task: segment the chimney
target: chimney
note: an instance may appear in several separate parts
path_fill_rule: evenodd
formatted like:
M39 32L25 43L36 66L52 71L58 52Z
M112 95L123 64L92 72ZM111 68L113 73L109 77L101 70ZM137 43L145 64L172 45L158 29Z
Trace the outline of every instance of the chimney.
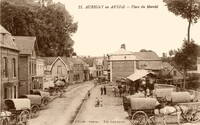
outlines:
M126 47L125 44L122 44L121 47L121 49L125 49L126 51Z

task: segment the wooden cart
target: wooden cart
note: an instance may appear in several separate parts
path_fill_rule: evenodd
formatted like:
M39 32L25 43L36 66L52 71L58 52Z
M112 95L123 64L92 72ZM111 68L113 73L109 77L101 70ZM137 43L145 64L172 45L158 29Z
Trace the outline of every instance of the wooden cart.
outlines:
M154 112L154 110L156 106L156 102L157 102L156 98L129 98L128 101L129 99L130 106L128 108L128 112L127 110L130 120L131 118L130 122L131 121L133 125L146 125L148 122L148 118L155 115Z
M39 110L43 108L42 106L44 106L42 103L42 97L39 95L24 95L20 98L26 98L30 99L31 103L30 114L31 114L31 118L34 118L38 116L39 114Z
M30 99L6 99L5 101L4 99L5 111L2 113L4 114L3 118L4 116L4 121L7 121L3 123L6 125L6 124L13 125L14 125L18 123L25 124L26 124L28 119L30 118L30 114L31 104Z
M48 105L50 98L50 94L51 93L40 90L32 90L32 92L30 92L34 95L38 95L41 96L42 100L42 104L41 102L42 106L40 107L46 108L47 104Z

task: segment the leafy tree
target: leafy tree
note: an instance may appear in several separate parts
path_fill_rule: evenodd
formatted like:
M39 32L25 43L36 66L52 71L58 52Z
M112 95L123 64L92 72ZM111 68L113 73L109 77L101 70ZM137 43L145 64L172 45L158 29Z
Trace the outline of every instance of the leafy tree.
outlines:
M154 52L151 50L141 49L140 52Z
M179 70L180 68L184 73L184 88L185 86L185 82L187 71L188 70L193 70L197 67L196 66L197 57L200 56L200 49L199 45L195 44L193 40L190 41L192 42L190 42L186 40L185 39L181 49L178 49L175 55L174 60L177 66L179 66Z
M39 50L38 54L41 56L70 56L73 51L73 46L74 42L71 38L72 34L76 32L78 27L78 24L73 22L73 19L71 15L66 10L64 5L60 3L52 3L52 0L41 0L37 3L33 0L4 0L0 3L1 9L1 13L0 15L1 21L0 23L14 36L36 36Z
M197 23L198 18L199 20L200 14L200 1L198 0L163 0L166 4L168 8L169 11L173 12L176 16L180 16L184 19L187 19L188 21L188 32L187 30L188 34L188 38L187 41L191 42L190 41L190 28L192 23Z

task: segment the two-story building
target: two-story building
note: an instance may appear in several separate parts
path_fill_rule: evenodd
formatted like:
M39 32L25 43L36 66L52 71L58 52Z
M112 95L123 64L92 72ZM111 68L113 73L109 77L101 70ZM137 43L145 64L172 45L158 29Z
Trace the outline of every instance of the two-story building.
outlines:
M44 61L44 65L45 65L44 69L45 71L45 75L51 75L53 78L58 77L60 79L65 79L66 82L69 83L71 82L71 78L70 77L72 74L72 66L70 62L68 61L66 57L42 57L42 58Z
M34 89L34 85L33 82L34 78L36 75L36 54L35 47L36 37L28 36L14 36L15 42L20 51L19 54L19 88L19 96L30 93L30 90Z
M0 107L1 109L3 105L2 103L4 99L11 98L17 98L18 96L18 66L19 54L19 50L15 43L13 39L13 37L1 24L0 26L0 64L0 99L1 97L0 103Z
M113 53L107 55L108 57L108 63L109 67L108 65L110 71L107 73L111 76L109 76L111 82L114 81L116 81L117 77L127 77L134 73L136 69L136 63L137 59L135 55L131 52L127 50L126 49L124 43L119 50Z
M79 83L84 81L85 78L84 73L84 64L81 62L76 59L78 58L67 58L68 61L72 64L73 64L73 74L74 74L73 78L73 82Z

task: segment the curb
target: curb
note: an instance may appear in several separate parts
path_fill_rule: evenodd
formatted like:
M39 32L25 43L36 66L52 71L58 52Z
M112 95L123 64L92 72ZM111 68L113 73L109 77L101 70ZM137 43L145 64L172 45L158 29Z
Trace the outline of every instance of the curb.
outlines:
M75 122L83 106L88 99L87 96L87 92L85 96L82 100L82 102L77 109L79 111L75 114L75 118L72 120L71 125L73 125ZM89 88L90 91L97 86L94 85L90 90Z

